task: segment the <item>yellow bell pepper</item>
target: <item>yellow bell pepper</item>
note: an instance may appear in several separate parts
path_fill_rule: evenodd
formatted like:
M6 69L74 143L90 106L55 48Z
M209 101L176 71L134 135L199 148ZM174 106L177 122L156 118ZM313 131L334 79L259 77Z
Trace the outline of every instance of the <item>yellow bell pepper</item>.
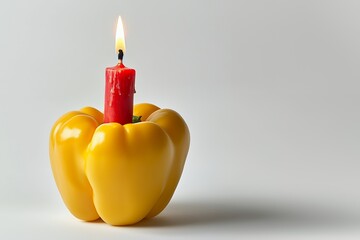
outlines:
M182 173L190 142L190 136L188 128L182 117L174 111L169 109L161 109L151 104L139 104L134 106L134 115L142 116L143 122L123 125L116 123L103 123L103 114L94 108L88 107L65 114L55 123L51 131L49 148L52 171L59 191L68 209L75 217L87 221L93 221L100 217L107 223L113 225L125 225L137 223L143 219L156 216L167 206L174 192Z

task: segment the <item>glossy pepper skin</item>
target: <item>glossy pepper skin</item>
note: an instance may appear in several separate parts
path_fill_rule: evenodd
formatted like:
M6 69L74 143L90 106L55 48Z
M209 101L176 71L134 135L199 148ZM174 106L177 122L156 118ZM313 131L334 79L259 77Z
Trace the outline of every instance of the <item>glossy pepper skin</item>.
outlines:
M107 223L113 225L127 225L137 223L143 219L156 216L166 207L170 200L180 179L190 144L190 136L188 128L182 117L174 111L169 109L161 109L151 104L139 104L134 106L134 115L141 116L142 122L123 125L116 123L103 123L103 114L94 108L88 107L65 114L55 123L51 131L49 148L52 171L59 191L67 207L74 216L85 221L93 221L100 217Z

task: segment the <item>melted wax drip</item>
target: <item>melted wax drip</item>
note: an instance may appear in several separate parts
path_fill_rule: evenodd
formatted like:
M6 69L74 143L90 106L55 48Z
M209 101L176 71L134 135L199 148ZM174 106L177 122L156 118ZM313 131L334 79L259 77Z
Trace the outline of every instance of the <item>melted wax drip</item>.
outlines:
M110 94L111 92L109 102L110 106L112 106L114 101L114 95L116 94L120 96L122 95L121 92L120 85L120 81L115 82L114 78L115 80L116 71L115 71L110 74L109 82L111 85Z
M114 95L118 95L120 96L122 95L121 86L120 88L120 83L119 79L116 79L115 77L117 73L116 71L112 71L110 74L109 78L109 82L111 85L110 94L109 105L112 106L114 101ZM130 80L131 80L131 76L128 76L127 79ZM136 91L134 88L134 93L136 93Z

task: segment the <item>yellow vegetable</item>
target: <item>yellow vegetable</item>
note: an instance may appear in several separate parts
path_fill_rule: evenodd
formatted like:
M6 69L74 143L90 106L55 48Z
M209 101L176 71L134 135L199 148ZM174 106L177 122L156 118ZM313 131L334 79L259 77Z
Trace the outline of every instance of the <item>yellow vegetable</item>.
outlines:
M132 224L157 215L167 206L174 192L182 173L190 142L190 137L188 128L182 117L174 111L169 109L161 109L151 104L139 104L134 106L134 115L141 116L142 122L123 125L116 123L103 123L103 114L94 108L87 107L80 110L67 113L60 118L53 126L50 137L50 158L53 174L60 193L67 207L74 216L85 221L93 221L100 217L107 223L113 225L125 225Z

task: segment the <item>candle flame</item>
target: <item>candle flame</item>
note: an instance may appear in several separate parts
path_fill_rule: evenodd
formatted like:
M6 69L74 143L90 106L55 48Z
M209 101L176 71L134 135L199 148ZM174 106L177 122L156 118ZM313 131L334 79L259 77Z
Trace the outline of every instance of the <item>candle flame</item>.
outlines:
M122 20L120 15L118 18L116 37L115 50L117 54L120 49L125 53L126 50L125 45L125 41L124 30Z

